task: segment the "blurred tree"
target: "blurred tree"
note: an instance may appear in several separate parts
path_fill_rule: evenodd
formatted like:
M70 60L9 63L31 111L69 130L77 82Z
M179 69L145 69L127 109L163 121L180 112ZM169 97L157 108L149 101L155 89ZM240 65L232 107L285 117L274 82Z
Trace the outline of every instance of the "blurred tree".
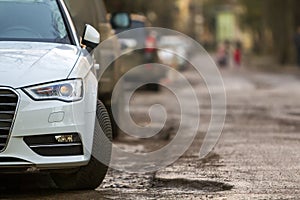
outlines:
M239 0L240 3L245 7L246 11L241 16L240 21L243 28L250 29L253 34L254 38L254 50L258 53L267 53L270 48L271 52L276 58L279 63L282 64L290 63L294 61L294 56L293 35L295 31L297 25L297 21L300 22L300 12L299 10L300 6L300 2L297 0L263 0L265 1L257 0Z
M266 27L266 21L263 13L264 7L265 2L260 0L240 0L240 3L244 6L245 10L243 12L240 16L240 20L239 20L241 28L250 31L253 37L253 51L258 54L266 52L268 50L268 46L267 45L266 46L264 41L266 41L265 33L266 29L262 27Z
M279 0L267 0L266 3L267 3L266 7L268 12L265 13L268 15L267 21L269 26L272 31L273 40L274 46L274 52L276 57L281 64L285 64L292 61L293 41L293 36L295 27L294 26L294 12L292 12L295 0L287 0L283 1Z

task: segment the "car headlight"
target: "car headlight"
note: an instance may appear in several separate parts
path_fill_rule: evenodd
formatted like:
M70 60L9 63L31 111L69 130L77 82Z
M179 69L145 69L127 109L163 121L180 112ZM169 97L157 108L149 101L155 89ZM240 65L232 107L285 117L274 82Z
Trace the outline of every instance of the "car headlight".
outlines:
M73 79L75 80L70 80L62 81L51 83L35 86L29 87L24 89L33 99L38 100L58 100L70 102L81 100L83 96L83 83L81 79Z

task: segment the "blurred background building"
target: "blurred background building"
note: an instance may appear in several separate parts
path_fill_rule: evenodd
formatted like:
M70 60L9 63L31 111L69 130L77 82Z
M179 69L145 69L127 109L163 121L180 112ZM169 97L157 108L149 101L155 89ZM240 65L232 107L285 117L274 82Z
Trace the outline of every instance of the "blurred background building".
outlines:
M166 0L162 1L130 0L106 0L109 12L123 11L142 14L148 17L153 26L168 28L177 30L186 34L197 40L209 50L215 49L217 44L225 40L233 42L238 40L242 42L244 50L252 53L256 55L272 55L276 62L282 64L295 63L295 48L293 40L294 35L297 28L300 24L300 1L296 0L234 0Z

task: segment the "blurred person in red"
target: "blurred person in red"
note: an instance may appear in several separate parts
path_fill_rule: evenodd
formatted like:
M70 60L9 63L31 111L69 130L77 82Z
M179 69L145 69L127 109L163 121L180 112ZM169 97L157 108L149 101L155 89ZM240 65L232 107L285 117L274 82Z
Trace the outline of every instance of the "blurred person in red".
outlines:
M151 31L146 38L145 43L145 56L146 62L154 62L156 57L157 49L157 33L155 31Z
M242 56L242 46L240 41L237 41L236 44L233 54L233 58L234 66L239 68L240 66L241 68Z

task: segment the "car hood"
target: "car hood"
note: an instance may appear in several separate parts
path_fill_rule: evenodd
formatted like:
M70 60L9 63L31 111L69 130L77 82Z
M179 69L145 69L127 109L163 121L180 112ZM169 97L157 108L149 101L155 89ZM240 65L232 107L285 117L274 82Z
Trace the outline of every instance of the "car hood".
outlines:
M16 88L25 87L25 86L65 79L66 79L72 70L80 55L79 48L71 45L47 43L29 42L0 42L0 86L6 86Z

